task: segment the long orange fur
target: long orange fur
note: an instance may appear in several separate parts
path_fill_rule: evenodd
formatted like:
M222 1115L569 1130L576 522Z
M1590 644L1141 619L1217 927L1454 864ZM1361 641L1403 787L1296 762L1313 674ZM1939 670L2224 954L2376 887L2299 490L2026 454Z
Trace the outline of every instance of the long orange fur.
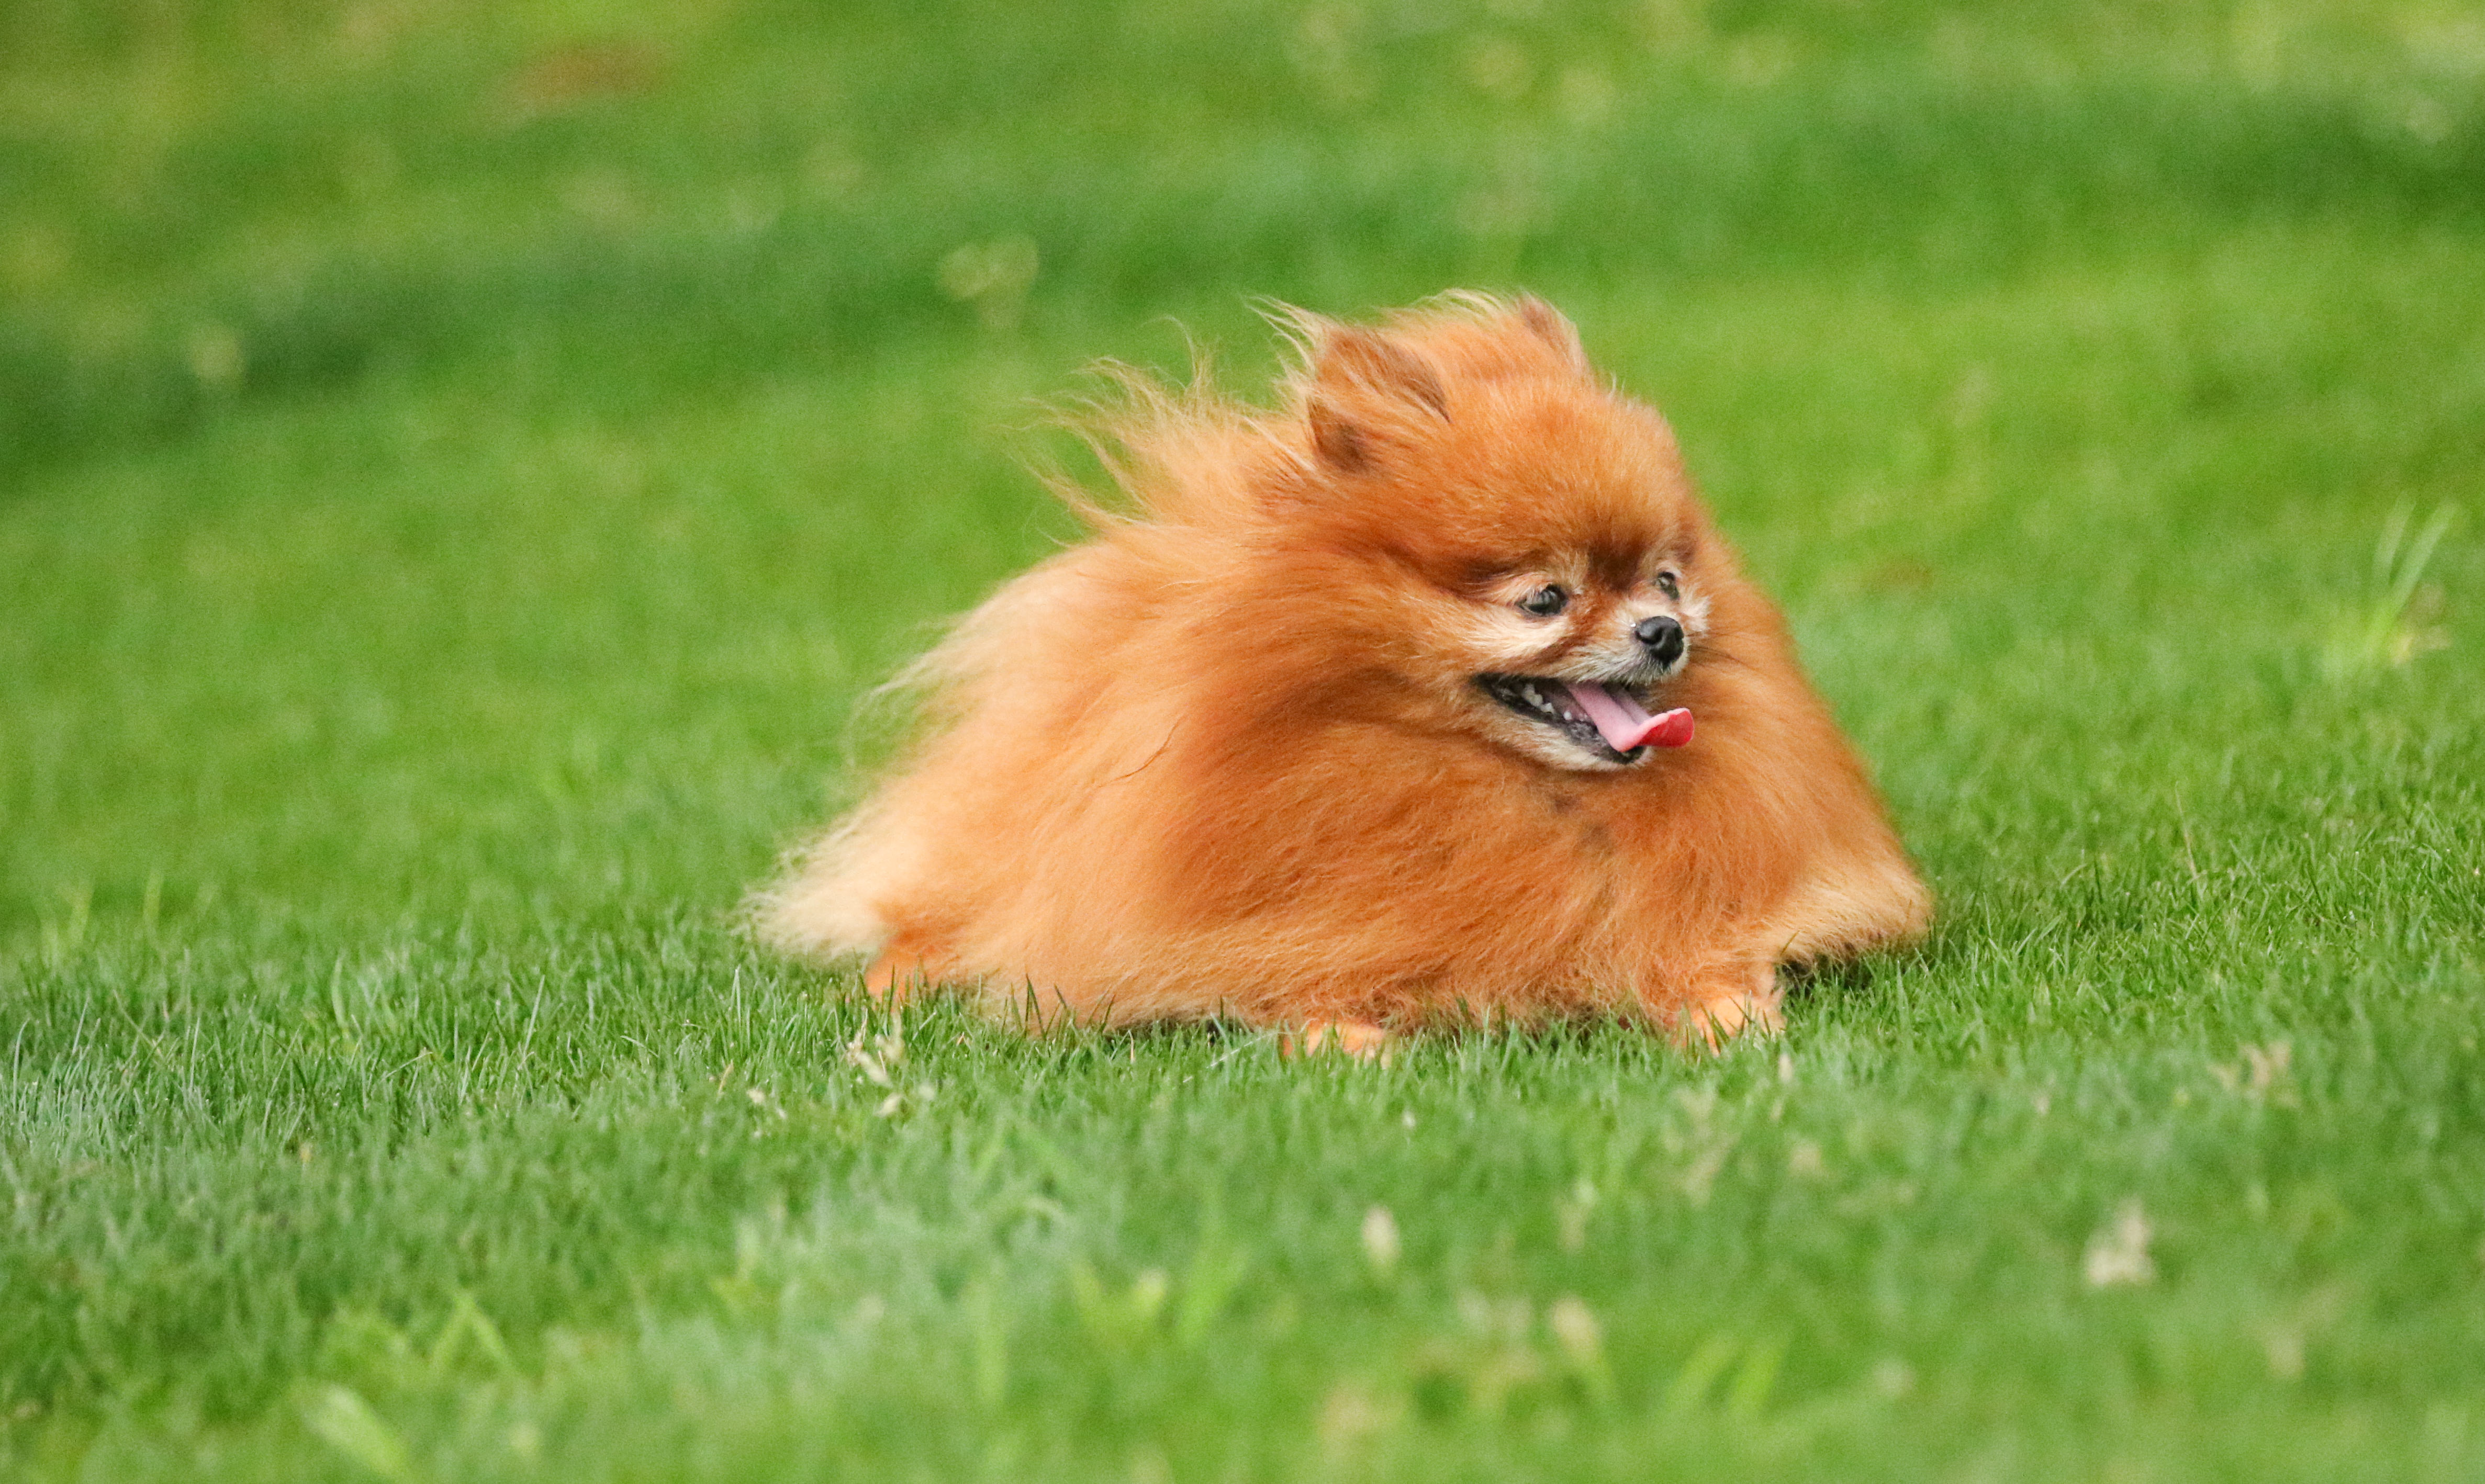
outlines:
M927 724L912 754L761 903L766 934L805 955L869 955L875 989L947 982L992 1002L1118 1022L1220 1015L1265 1025L1386 1027L1615 1012L1707 1039L1778 1020L1780 964L1843 957L1922 932L1930 905L1856 759L1798 667L1780 614L1749 581L1695 498L1669 428L1594 375L1569 324L1539 301L1462 297L1360 328L1298 315L1302 360L1271 414L1191 393L1139 392L1110 430L1130 513L1090 512L1094 536L1008 583L919 664ZM1571 767L1474 684L1535 635L1545 671L1598 662L1636 614L1698 609L1688 655L1649 702L1693 711L1695 740L1618 767ZM1508 599L1549 574L1569 574L1577 593L1558 620L1513 620ZM1648 586L1657 568L1680 584L1679 606Z

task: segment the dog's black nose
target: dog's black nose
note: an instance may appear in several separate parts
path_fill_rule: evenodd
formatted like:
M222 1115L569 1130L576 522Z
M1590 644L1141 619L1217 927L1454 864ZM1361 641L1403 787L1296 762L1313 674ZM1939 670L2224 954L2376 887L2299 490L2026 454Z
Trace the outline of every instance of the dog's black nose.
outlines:
M1686 644L1684 632L1679 622L1671 616L1659 615L1643 619L1631 632L1659 664L1671 666L1683 654Z

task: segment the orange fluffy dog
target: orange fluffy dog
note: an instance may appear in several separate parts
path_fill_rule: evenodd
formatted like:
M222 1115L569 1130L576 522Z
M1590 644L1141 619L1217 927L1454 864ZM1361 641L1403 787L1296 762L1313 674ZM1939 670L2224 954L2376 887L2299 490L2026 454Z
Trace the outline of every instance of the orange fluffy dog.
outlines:
M1364 329L1300 316L1305 357L1274 414L1144 390L1111 430L1133 513L1094 516L1095 536L1004 586L919 665L931 722L915 752L762 904L768 935L805 954L876 954L866 981L879 993L923 980L1100 1022L1226 1016L1369 1045L1386 1027L1615 1012L1705 1039L1779 1022L1779 964L1843 956L1921 932L1930 905L1855 758L1799 669L1784 626L1698 505L1667 424L1596 377L1569 323L1543 303L1462 297Z

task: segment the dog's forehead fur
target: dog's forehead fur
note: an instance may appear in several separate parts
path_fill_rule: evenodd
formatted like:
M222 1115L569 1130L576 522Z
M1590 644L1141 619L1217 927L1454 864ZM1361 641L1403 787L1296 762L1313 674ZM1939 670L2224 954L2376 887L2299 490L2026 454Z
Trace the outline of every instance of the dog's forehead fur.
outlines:
M1584 572L1620 587L1648 578L1651 562L1721 552L1696 500L1671 429L1653 410L1617 391L1590 366L1568 321L1541 302L1466 296L1359 327L1302 313L1286 316L1299 357L1270 411L1223 400L1202 383L1176 392L1123 377L1130 400L1096 427L1097 443L1132 505L1127 518L1072 496L1109 540L1190 551L1186 533L1215 531L1300 559L1319 552L1383 555L1453 589L1499 571Z
M1598 381L1568 338L1552 339L1518 310L1356 333L1356 371L1379 364L1382 373L1329 379L1316 361L1302 403L1317 447L1324 417L1352 463L1324 471L1325 496L1312 519L1354 525L1433 564L1516 567L1570 557L1618 578L1637 571L1652 554L1689 545L1698 517L1675 438L1661 417Z
M1405 539L1420 548L1464 549L1475 557L1518 564L1560 556L1584 558L1594 566L1634 570L1653 553L1681 544L1694 518L1686 480L1671 435L1652 412L1584 382L1543 380L1488 383L1453 401L1449 418L1424 443L1403 449L1404 467L1374 513L1405 519ZM1386 509L1403 499L1404 512Z

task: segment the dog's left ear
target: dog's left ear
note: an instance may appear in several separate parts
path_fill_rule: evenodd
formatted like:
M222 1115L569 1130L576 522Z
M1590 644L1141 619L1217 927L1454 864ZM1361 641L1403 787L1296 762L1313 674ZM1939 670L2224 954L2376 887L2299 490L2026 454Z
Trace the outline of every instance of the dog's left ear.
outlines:
M1531 293L1519 297L1510 308L1519 323L1544 342L1568 368L1579 374L1589 373L1590 365L1576 328L1549 304Z
M1374 468L1378 445L1411 418L1448 420L1446 397L1439 375L1421 355L1380 332L1324 323L1314 328L1315 347L1303 403L1313 449L1323 465L1336 472L1361 473Z

